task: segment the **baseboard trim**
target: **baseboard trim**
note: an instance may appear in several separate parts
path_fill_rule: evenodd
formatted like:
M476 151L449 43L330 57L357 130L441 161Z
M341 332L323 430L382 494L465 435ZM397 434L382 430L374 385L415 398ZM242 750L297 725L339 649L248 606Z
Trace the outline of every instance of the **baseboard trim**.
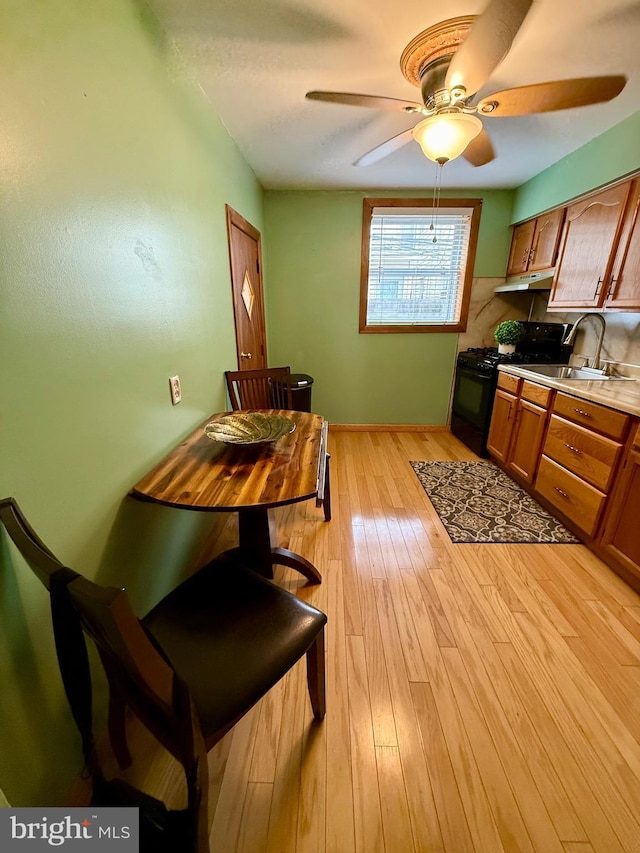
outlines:
M351 432L450 432L449 427L445 425L428 425L406 424L337 424L329 423L329 430L335 432L340 432L344 431Z

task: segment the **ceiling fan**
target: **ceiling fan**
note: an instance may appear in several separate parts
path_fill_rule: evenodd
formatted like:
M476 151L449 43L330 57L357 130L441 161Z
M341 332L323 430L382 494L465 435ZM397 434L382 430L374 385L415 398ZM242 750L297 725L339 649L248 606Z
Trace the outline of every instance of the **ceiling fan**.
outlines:
M479 117L508 117L560 110L608 101L617 96L626 85L626 76L618 75L553 81L503 90L474 101L476 95L506 55L532 4L532 0L491 0L482 15L450 19L419 33L404 49L400 61L402 71L407 80L421 89L422 103L372 95L318 91L307 92L306 99L397 111L424 117L415 126L381 143L354 162L356 166L371 165L415 139L427 157L441 165L461 155L474 166L481 166L495 159L493 145Z

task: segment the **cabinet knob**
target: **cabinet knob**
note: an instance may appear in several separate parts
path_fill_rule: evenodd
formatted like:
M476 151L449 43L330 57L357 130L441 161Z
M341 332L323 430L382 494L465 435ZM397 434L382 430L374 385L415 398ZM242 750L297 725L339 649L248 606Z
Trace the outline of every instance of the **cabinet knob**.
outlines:
M613 278L612 276L609 289L606 298L609 299L613 294L617 280L614 276Z
M559 493L564 499L569 500L570 500L570 498L568 494L558 487L554 487L555 491Z
M250 352L240 352L241 358L250 359L252 358L252 353Z
M579 408L574 408L573 411L582 416L586 418L591 418L593 417L591 413L585 411Z
M598 296L600 293L604 279L605 278L601 277L598 280L597 285L594 296Z

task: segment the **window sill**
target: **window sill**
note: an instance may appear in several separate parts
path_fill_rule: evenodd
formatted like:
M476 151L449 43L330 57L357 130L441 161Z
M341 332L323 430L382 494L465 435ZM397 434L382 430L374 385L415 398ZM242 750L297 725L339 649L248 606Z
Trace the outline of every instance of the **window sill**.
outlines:
M359 333L364 334L406 334L453 333L466 332L466 323L459 322L455 323L438 325L434 324L424 325L410 325L406 326L390 325L376 325L364 326L359 329Z

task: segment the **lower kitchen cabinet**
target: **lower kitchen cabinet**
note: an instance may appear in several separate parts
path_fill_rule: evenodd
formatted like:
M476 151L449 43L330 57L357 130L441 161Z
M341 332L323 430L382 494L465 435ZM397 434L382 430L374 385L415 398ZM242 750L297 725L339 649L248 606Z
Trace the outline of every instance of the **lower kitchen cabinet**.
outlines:
M594 533L606 500L606 495L543 454L539 467L535 485L536 492L543 497L589 536Z
M487 449L491 455L502 463L506 464L514 426L517 401L516 396L498 387L495 394L491 424L487 440Z
M572 527L603 560L640 591L640 421L623 412L501 372L499 377L487 447L493 458L508 473L543 501L547 508Z
M604 557L620 567L633 578L640 582L640 427L638 427L634 441L628 450L622 465L620 474L608 505L600 545Z
M491 424L487 444L487 448L491 455L527 483L532 483L537 467L547 419L547 407L551 394L549 389L526 380L521 382L515 377L505 374L500 374L498 381Z
M584 401L561 392L557 392L535 484L536 491L590 537L594 536L601 518L623 449L623 441L630 419L627 415L589 401Z
M507 459L507 469L514 472L527 483L532 483L538 466L542 444L544 437L548 411L547 410L551 394L549 389L526 380L522 384L516 411L512 440Z
M621 443L553 414L550 421L544 448L544 453L591 485L605 493L609 492L623 447Z
M539 458L546 420L547 411L524 400L520 400L517 407L516 420L513 430L513 438L511 451L508 456L507 468L514 471L524 480L529 483L533 481Z

